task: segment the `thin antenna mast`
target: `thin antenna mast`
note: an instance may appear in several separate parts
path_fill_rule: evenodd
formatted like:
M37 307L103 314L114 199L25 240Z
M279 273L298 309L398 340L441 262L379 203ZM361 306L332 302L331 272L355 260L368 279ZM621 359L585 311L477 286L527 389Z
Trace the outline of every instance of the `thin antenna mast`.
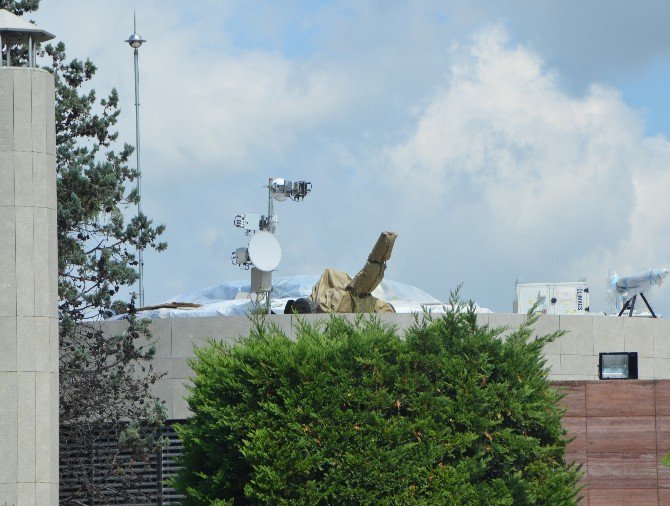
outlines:
M135 89L136 132L136 160L137 176L136 187L138 198L137 214L138 222L142 214L141 201L141 172L140 127L140 116L139 109L140 105L139 96L139 77L138 50L145 41L137 32L136 27L136 14L134 10L133 17L133 25L134 29L133 33L126 42L134 49L134 67ZM144 288L143 273L144 269L143 254L143 248L141 244L137 248L139 267L139 307L144 307Z

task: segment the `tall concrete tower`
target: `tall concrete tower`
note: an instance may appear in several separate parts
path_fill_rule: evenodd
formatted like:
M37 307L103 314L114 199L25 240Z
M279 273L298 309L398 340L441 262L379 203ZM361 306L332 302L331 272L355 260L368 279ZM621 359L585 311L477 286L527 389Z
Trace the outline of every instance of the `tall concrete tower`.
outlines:
M57 248L56 223L55 102L53 75L35 67L35 44L53 38L51 34L4 10L0 10L0 48L6 47L4 60L0 69L0 505L58 505L58 385ZM11 52L21 46L28 47L28 67L12 66Z

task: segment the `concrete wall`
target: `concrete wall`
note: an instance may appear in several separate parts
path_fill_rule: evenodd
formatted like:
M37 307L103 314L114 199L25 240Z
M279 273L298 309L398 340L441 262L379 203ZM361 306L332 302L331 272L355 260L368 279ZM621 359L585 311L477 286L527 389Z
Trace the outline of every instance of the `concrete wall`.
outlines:
M551 370L551 380L597 380L599 352L638 352L639 379L670 379L670 320L605 316L565 316L543 315L534 328L539 335L559 330L568 331L566 335L545 347L545 355ZM498 326L502 324L517 325L523 320L524 315L490 314L489 321L490 326Z
M58 504L58 345L57 290L56 198L54 92L53 75L43 70L26 68L0 68L0 504Z
M541 316L535 328L537 334L542 335L558 330L567 330L567 334L546 347L545 354L551 371L550 378L555 381L576 380L598 380L598 356L599 352L638 351L639 379L670 379L670 320L657 320L636 318L593 316ZM193 346L202 345L209 338L222 339L230 342L248 334L251 322L245 317L208 317L200 318L158 319L153 321L151 328L157 343L157 352L154 366L167 374L156 386L155 393L166 402L169 418L176 419L186 418L189 414L184 397L191 372L188 361L193 355ZM477 316L481 323L496 327L517 328L524 320L525 316L516 314L482 314ZM296 317L288 315L274 315L269 319L290 336L296 335L293 326ZM394 324L402 331L413 324L413 315L379 315L382 320ZM121 332L126 325L122 322L105 322L106 332ZM302 317L311 321L324 319L324 315L310 315Z

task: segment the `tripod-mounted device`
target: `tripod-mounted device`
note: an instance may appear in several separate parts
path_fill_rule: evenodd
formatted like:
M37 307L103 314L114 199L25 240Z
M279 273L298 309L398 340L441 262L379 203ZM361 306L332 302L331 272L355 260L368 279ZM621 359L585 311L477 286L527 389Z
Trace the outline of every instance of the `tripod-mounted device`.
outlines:
M615 303L621 302L623 305L617 316L621 316L628 310L628 317L632 317L638 295L639 295L648 309L652 318L658 318L644 294L656 286L660 286L670 271L669 269L656 269L634 275L620 278L615 274L610 274L610 290L612 295L616 297Z

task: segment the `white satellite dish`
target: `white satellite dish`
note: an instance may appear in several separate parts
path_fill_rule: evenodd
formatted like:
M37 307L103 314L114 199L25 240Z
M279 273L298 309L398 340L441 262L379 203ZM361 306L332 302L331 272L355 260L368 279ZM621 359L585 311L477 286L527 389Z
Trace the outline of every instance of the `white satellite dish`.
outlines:
M279 264L281 259L281 247L274 234L266 231L261 231L252 236L249 242L248 249L249 258L254 266L261 271L268 272L275 270Z

